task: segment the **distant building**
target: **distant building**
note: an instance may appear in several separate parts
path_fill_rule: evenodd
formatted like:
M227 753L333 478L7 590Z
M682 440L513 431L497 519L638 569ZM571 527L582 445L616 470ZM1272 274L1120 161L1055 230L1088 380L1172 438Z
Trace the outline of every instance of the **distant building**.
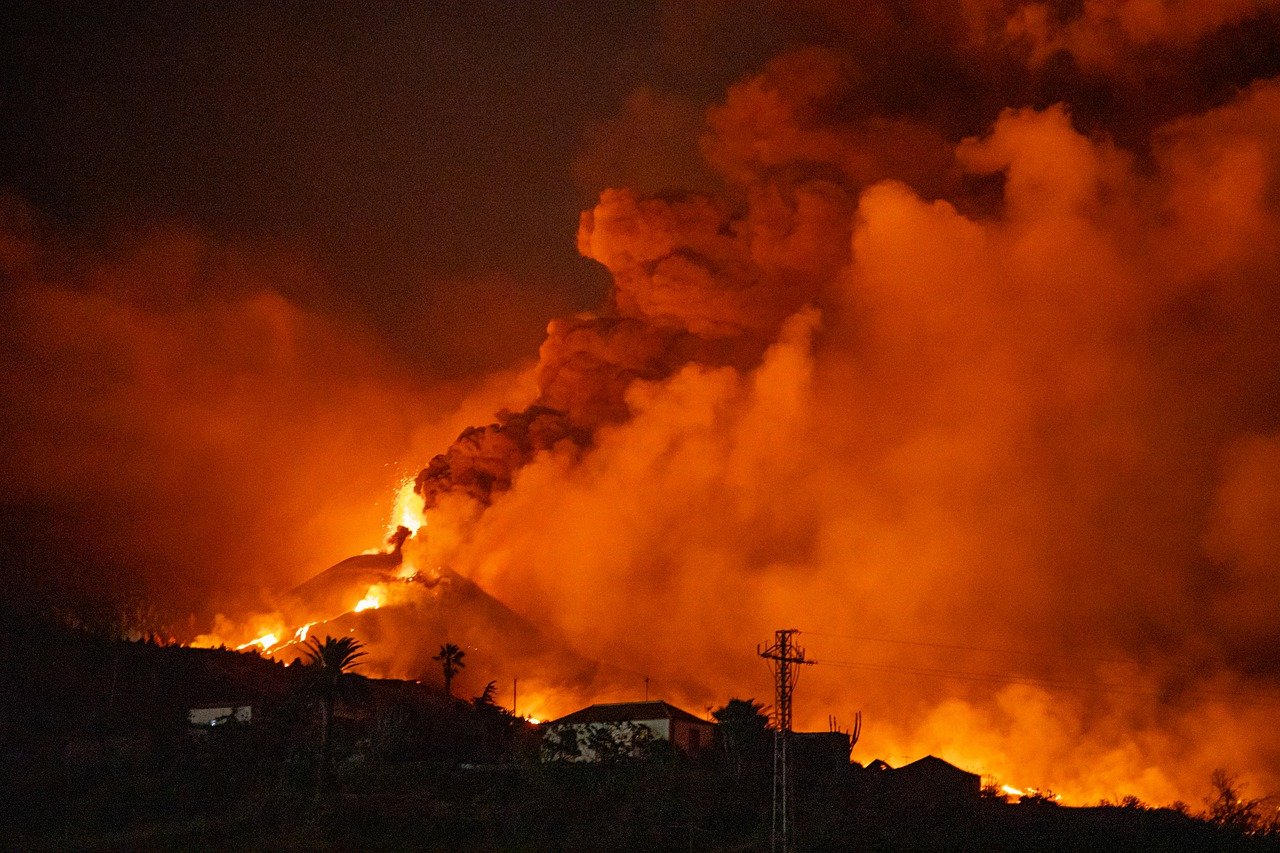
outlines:
M247 704L227 703L202 703L198 706L190 708L187 719L192 726L211 727L225 724L233 720L239 723L249 723L252 718L252 706Z
M979 800L981 789L981 776L965 771L942 759L930 755L902 767L893 769L883 762L877 761L868 766L867 770L873 773L875 782L885 794L910 802L939 804Z
M793 759L800 768L810 772L821 773L848 770L850 763L850 755L852 748L852 739L849 733L837 731L826 732L792 732L789 747Z
M543 759L558 757L579 761L595 761L603 759L593 744L605 743L624 754L638 752L645 740L668 742L685 753L695 754L712 745L716 725L663 701L596 704L544 724ZM561 747L569 743L568 751Z

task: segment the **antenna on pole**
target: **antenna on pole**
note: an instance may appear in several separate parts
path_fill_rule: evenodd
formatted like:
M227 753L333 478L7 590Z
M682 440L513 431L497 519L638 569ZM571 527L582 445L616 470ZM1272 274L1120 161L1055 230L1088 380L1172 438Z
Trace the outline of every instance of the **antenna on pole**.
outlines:
M788 744L792 725L792 697L799 673L799 666L813 663L806 660L804 650L794 643L794 635L799 633L799 629L777 629L774 644L766 648L757 647L758 656L770 661L775 677L775 711L773 795L771 834L771 853L789 853L794 826L794 807L790 789Z

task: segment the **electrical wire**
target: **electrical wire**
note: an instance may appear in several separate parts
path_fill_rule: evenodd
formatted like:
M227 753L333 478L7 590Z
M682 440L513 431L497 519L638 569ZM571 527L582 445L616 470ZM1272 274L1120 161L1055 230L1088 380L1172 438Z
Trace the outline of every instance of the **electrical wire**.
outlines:
M974 646L923 641L894 639L864 635L850 635L806 630L802 630L801 634L831 638L899 645L1000 654L1005 654L1044 658L1063 658L1121 665L1138 666L1135 661L1062 653L1048 653L1017 649Z
M897 672L924 676L981 682L988 682L1034 686L1090 692L1102 692L1126 695L1162 698L1168 694L1155 691L1140 690L1113 683L1085 681L1075 681L995 673L980 672L820 659L813 659L812 663L819 665L882 672ZM1219 690L1201 689L1177 693L1180 698L1228 698L1247 701L1251 704L1280 706L1280 695L1261 694Z

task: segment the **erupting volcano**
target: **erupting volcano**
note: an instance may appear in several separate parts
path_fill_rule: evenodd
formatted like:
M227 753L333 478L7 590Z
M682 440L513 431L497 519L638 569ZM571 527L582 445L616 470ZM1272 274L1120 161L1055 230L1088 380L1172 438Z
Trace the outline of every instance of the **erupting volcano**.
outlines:
M711 3L717 10L663 12L661 75L630 78L630 53L592 67L609 113L584 112L574 150L521 99L483 84L487 116L513 109L546 147L522 143L512 160L554 158L557 181L578 181L578 198L506 172L484 158L526 132L485 125L483 144L444 106L430 119L468 140L388 186L369 177L381 157L393 160L428 134L403 115L349 161L315 158L330 192L350 201L324 218L288 208L250 235L232 229L246 208L288 206L291 179L208 218L95 231L90 240L40 207L40 198L4 201L1 233L14 576L53 572L31 555L49 553L66 585L141 590L180 618L171 633L192 646L227 647L292 662L310 636L355 636L366 644L368 675L436 682L444 642L467 649L466 691L520 679L520 712L552 717L595 703L655 695L693 710L722 705L731 696L768 698L770 677L753 650L783 625L798 628L816 665L797 691L796 724L813 729L831 714L865 719L859 755L895 763L934 754L1019 791L1051 789L1067 801L1199 802L1212 771L1225 766L1280 791L1280 13L1273 2ZM700 57L736 28L723 17L766 17L746 66ZM382 126L378 109L401 95L351 96L353 121ZM574 87L565 112L606 109Z

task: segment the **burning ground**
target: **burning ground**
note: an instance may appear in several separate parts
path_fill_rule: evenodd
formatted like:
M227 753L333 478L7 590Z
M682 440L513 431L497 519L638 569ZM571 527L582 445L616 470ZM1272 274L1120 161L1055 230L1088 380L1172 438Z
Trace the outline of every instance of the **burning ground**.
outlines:
M661 113L673 164L666 174L639 151L586 152L579 167L640 188L606 188L578 223L578 251L607 269L613 285L600 308L551 321L536 365L461 388L409 379L368 333L330 325L306 272L302 296L282 282L279 259L250 276L155 267L175 241L164 233L124 260L90 254L68 270L64 252L15 213L6 232L6 401L20 452L5 487L49 499L78 490L91 508L116 489L156 511L193 515L215 554L182 551L204 590L220 590L189 633L238 646L272 632L274 649L305 624L329 618L371 640L372 662L388 675L421 676L437 644L466 634L476 651L468 676L529 678L531 709L564 712L581 701L632 698L647 675L661 695L695 709L769 688L753 645L784 625L801 628L811 658L796 700L800 725L862 709L866 752L896 762L930 752L1017 786L1048 786L1074 802L1132 793L1151 801L1198 800L1213 767L1239 769L1265 789L1280 788L1278 600L1280 593L1280 252L1280 81L1255 50L1277 40L1273 5L1109 2L1070 8L992 3L870 5L857 23L818 3L802 19L826 35L784 51L737 81L693 123L686 103L640 93L590 138L602 148ZM298 588L315 569L375 542L400 473L384 467L428 460L390 515L418 532L385 553ZM195 473L149 470L230 443L261 453ZM173 278L215 282L218 300L161 300ZM219 535L217 507L226 506L244 538ZM122 563L169 547L123 546ZM268 601L249 601L252 583L272 591ZM158 576L193 583L168 564ZM74 395L48 390L72 378Z

